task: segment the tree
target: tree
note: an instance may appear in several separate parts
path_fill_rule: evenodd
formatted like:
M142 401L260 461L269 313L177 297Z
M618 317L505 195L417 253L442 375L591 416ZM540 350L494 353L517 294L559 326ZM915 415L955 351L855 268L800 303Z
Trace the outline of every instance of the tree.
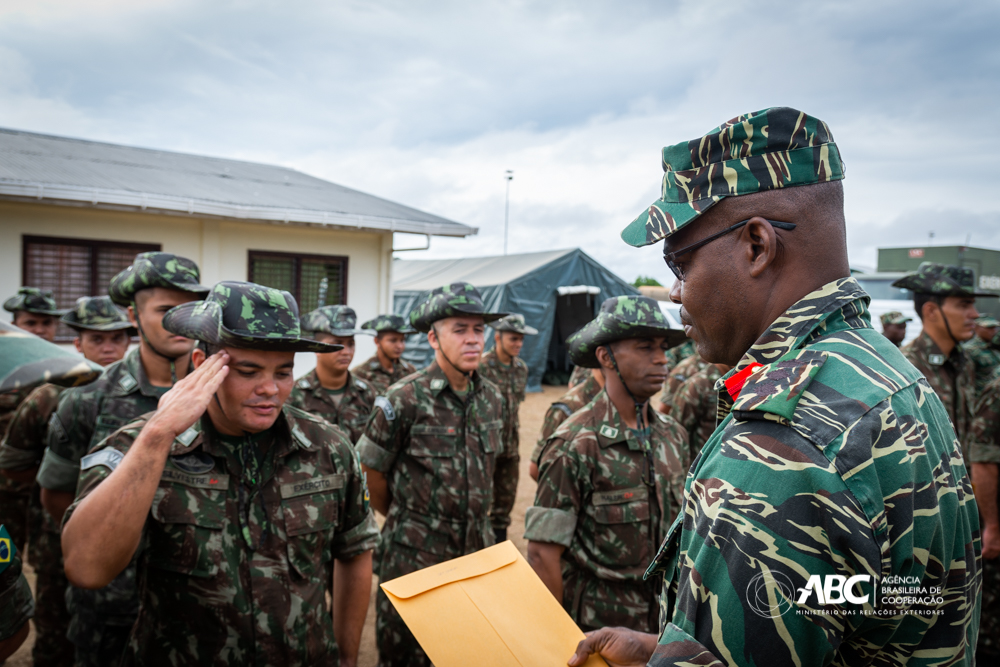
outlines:
M654 277L640 275L633 281L632 285L635 287L647 286L651 286L662 287L661 283L658 282Z

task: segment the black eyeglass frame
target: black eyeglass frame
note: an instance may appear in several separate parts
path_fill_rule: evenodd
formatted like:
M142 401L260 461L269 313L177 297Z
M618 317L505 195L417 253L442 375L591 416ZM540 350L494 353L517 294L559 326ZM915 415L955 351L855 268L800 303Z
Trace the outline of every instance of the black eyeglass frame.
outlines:
M737 223L719 232L708 237L676 251L664 254L664 261L674 274L678 281L684 281L683 273L676 262L677 258L700 248L703 246L744 226L750 222L751 218ZM797 223L793 223L764 219L776 228L791 231L797 227Z

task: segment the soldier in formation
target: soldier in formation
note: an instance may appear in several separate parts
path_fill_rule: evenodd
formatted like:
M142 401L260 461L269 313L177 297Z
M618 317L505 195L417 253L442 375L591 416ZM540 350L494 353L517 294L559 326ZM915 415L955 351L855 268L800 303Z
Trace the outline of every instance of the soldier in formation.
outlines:
M356 329L356 315L353 309L340 305L330 305L313 310L302 319L302 328L319 341L341 346L336 352L316 353L316 367L296 382L290 398L290 404L312 414L321 416L330 423L340 427L352 443L356 443L362 434L375 400L376 394L374 387L366 381L355 376L348 370L355 354L355 334L367 334L370 330Z
M190 357L195 370L162 396L158 410L119 429L82 459L79 490L64 522L63 541L67 576L75 585L90 589L104 587L134 559L142 583L137 616L122 665L335 665L355 662L371 584L371 552L378 539L377 526L368 505L365 482L351 444L339 430L321 419L286 404L294 382L292 371L295 352L333 352L340 347L302 337L295 299L286 292L249 283L220 282L204 301L186 303L168 312L161 325L170 333L200 342Z
M416 371L414 366L402 358L405 347L406 336L416 332L405 323L401 316L392 314L379 316L362 324L362 329L375 332L376 354L353 369L355 376L372 385L377 395L384 395L389 386Z
M0 472L11 479L32 484L29 517L28 559L36 572L36 609L35 618L36 638L32 650L32 662L37 667L71 665L74 660L74 646L65 636L69 621L65 597L68 582L63 571L59 523L41 506L40 489L35 478L46 447L49 421L64 390L59 385L45 383L37 388L22 402L10 424L0 449ZM106 366L124 357L133 328L124 311L112 303L109 297L81 297L72 310L64 315L61 321L76 331L75 345L85 358L101 366Z
M648 297L624 296L606 299L597 318L570 337L567 343L573 363L583 367L601 367L607 379L604 390L562 424L550 440L542 459L534 506L526 510L526 534L529 564L584 631L615 625L653 633L658 627L657 588L642 575L678 512L682 499L684 479L689 464L687 435L673 419L651 408L648 400L659 391L665 379L666 351L684 342L684 332L670 328L656 302Z
M984 388L980 398L973 423L969 458L971 465L973 486L982 524L982 568L983 574L982 607L977 655L980 664L1000 664L1000 509L998 505L998 470L1000 466L1000 374Z
M413 327L426 334L435 356L431 365L397 382L378 400L356 449L368 479L373 507L386 516L377 558L379 580L386 581L494 544L490 514L496 457L503 451L503 398L496 386L485 380L477 371L483 349L485 325L507 314L487 312L477 289L461 281L435 289L409 316ZM382 666L429 666L430 662L382 590L377 591L376 639Z
M34 602L29 584L22 571L22 563L17 549L4 525L0 523L0 665L26 641L30 631L28 622L34 615Z
M649 579L662 579L660 636L609 627L589 634L569 661L575 667L595 652L614 664L807 665L949 660L950 664L973 664L978 630L980 587L979 520L960 445L943 404L930 385L869 322L867 294L851 276L847 255L840 153L825 123L795 109L773 108L738 117L696 139L662 149L662 196L623 231L623 240L638 247L664 240L664 259L676 278L669 297L681 306L681 319L704 360L735 366L722 381L720 409L725 416L687 475L683 509L646 574ZM883 604L876 615L872 576L905 575L940 594L927 604ZM811 577L863 577L852 596L820 598L806 581Z
M992 294L975 292L973 269L923 261L917 270L894 282L893 286L907 289L913 292L915 309L922 322L922 330L919 336L901 349L904 356L922 373L943 403L967 459L972 419L976 400L975 371L971 361L963 352L962 343L973 337L975 321L979 316L975 306L975 298L997 296Z
M975 388L977 397L982 396L985 388L992 380L1000 368L1000 320L990 316L982 316L975 320L975 335L963 344L963 350L973 363L975 375Z
M483 378L494 383L504 397L503 416L503 450L496 458L493 485L493 503L491 511L491 521L496 541L501 542L507 540L507 529L510 524L510 514L514 506L519 475L519 405L524 400L528 376L528 365L519 357L525 336L538 334L538 330L527 325L522 314L511 314L492 324L494 332L494 347L482 357L478 371Z
M165 313L175 306L203 298L209 289L200 285L198 267L190 260L168 253L152 252L139 254L130 266L112 279L109 290L111 299L117 304L128 308L129 317L140 333L139 346L110 367L93 384L64 391L48 427L47 446L37 477L45 510L59 523L77 492L81 459L93 448L118 429L142 415L156 410L160 399L172 385L175 375L183 377L194 342L166 330L161 323ZM99 590L71 587L67 595L70 622L67 636L75 646L76 663L79 667L115 664L121 659L138 611L138 601L134 565L129 565Z
M882 327L883 335L899 348L905 339L906 335L906 323L912 321L912 318L906 317L901 311L892 311L881 314L880 319Z
M688 432L690 459L693 461L716 429L718 418L718 393L715 389L715 383L732 368L724 364L715 364L705 363L698 372L683 382L670 399L670 415Z

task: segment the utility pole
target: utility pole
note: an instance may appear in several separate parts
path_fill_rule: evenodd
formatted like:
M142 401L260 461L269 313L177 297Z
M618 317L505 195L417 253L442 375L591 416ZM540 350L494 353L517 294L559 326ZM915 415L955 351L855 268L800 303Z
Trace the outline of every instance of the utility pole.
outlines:
M505 176L506 180L505 218L504 233L504 256L508 255L508 233L509 211L509 197L510 183L513 177L513 171L508 169Z

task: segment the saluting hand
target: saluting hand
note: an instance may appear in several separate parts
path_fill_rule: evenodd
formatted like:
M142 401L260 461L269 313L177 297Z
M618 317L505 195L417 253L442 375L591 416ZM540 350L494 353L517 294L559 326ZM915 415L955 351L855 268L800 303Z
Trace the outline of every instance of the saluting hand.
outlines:
M195 423L205 412L213 396L229 372L228 362L230 357L225 351L221 351L208 358L194 371L178 382L159 399L157 411L146 426L165 429L174 436L179 435Z
M604 628L588 633L585 639L579 643L575 653L568 662L569 667L581 667L592 654L597 654L607 662L610 667L641 667L645 666L656 648L656 636L620 627Z

